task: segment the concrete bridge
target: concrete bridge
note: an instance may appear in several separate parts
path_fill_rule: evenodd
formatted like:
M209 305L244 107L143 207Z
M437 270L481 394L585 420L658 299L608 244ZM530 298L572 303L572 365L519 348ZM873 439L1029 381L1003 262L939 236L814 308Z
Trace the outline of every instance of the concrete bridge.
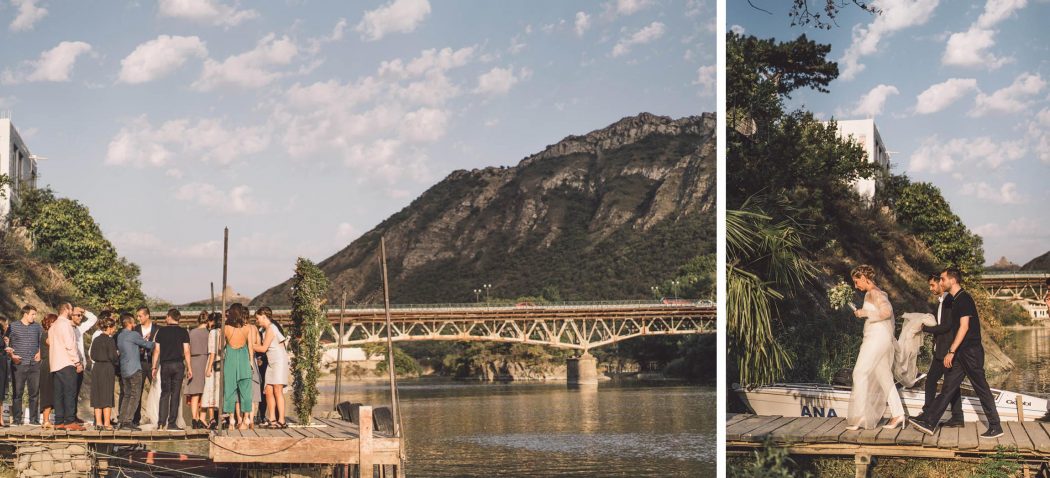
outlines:
M401 305L391 308L391 337L394 342L439 340L458 341L485 341L536 344L583 351L640 336L699 334L716 333L716 307L712 301L680 300L662 301L629 301L571 302L536 305L527 302L510 305L454 304ZM331 347L340 342L351 346L385 342L387 336L385 312L382 307L362 306L344 309L330 308L326 311L330 326L321 337ZM180 308L184 325L194 324L201 308ZM290 323L290 307L273 308L275 318L283 324ZM166 311L153 311L154 319L162 319Z

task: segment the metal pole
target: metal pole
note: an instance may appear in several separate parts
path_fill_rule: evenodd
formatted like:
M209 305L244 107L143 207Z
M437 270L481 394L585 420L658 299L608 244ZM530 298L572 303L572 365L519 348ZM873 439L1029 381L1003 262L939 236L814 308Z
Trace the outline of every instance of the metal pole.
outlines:
M387 361L392 407L392 415L394 430L394 436L399 438L399 460L401 464L398 468L398 474L403 476L403 465L405 461L404 441L396 383L396 377L392 341L392 327L386 259L385 238L381 237L381 257L380 255L383 283L384 301L388 355Z
M215 312L215 301L214 286L214 282L210 282L211 295L210 298L210 312L213 313Z
M220 320L220 326L218 354L221 358L221 363L224 368L225 362L224 351L225 345L224 328L227 298L225 293L227 289L228 251L229 234L228 227L224 227L223 264L221 299L222 308ZM223 380L219 380L219 396L217 399L219 406L219 410L218 415L221 419L223 413L222 406L223 408L224 387Z
M344 316L346 304L346 293L344 288L342 299L339 320L339 330L337 340L337 355L335 389L333 404L333 409L334 411L340 402L341 389L343 341L344 327Z

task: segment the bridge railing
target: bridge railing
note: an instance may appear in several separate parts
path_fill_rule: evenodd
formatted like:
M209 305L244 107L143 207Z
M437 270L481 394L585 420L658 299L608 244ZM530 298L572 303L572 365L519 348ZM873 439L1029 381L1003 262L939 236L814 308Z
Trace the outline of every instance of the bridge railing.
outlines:
M461 303L398 304L391 304L391 309L397 310L416 309L427 309L431 310L446 309L474 309L539 308L606 307L629 306L671 306L696 305L714 307L716 302L706 299L669 299L665 300L630 300L608 301L566 301L556 302L500 301ZM383 304L348 304L344 310L370 310L383 309ZM211 310L210 306L195 305L184 307L176 307L183 315L195 313L206 310ZM273 311L285 311L290 310L292 306L268 305ZM341 310L338 306L329 304L327 308L329 312ZM161 315L166 312L162 310L151 311L156 315Z

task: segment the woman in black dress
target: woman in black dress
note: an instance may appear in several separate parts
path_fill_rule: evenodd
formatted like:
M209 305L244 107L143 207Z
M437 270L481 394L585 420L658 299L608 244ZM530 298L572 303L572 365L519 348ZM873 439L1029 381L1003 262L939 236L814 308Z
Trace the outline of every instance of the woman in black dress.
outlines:
M43 428L52 428L53 426L50 421L50 417L53 407L53 381L49 363L49 344L48 331L53 323L57 320L58 316L55 314L48 314L42 322L43 334L40 350L41 357L40 366L39 391L39 405L42 412L42 419L41 424Z
M114 430L110 422L114 399L115 380L118 361L118 353L113 336L116 331L116 321L110 317L102 320L100 327L101 333L92 342L90 350L90 357L93 362L91 374L92 383L91 392L91 405L94 409L96 430Z

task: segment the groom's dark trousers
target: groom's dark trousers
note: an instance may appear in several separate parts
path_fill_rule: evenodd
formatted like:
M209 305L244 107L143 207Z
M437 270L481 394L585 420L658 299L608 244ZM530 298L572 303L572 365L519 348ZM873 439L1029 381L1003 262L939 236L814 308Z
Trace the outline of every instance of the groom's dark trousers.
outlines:
M934 339L934 349L933 358L925 382L925 396L922 410L925 417L929 418L931 422L939 422L941 417L928 415L929 410L937 394L937 385L947 370L943 364L943 359L950 349L958 329L951 310L953 298L950 294L945 294L944 299L938 304L940 323L934 326L923 326L923 331L932 334ZM956 392L950 403L952 411L951 416L952 421L963 421L964 417L962 407L961 394Z
M980 400L984 412L988 420L990 429L1001 426L994 400L985 376L984 365L984 353L983 346L979 344L960 347L957 351L953 360L952 368L948 369L944 376L942 391L930 406L926 421L932 425L936 425L936 421L946 410L953 397L957 395L964 377L969 379L975 393Z

